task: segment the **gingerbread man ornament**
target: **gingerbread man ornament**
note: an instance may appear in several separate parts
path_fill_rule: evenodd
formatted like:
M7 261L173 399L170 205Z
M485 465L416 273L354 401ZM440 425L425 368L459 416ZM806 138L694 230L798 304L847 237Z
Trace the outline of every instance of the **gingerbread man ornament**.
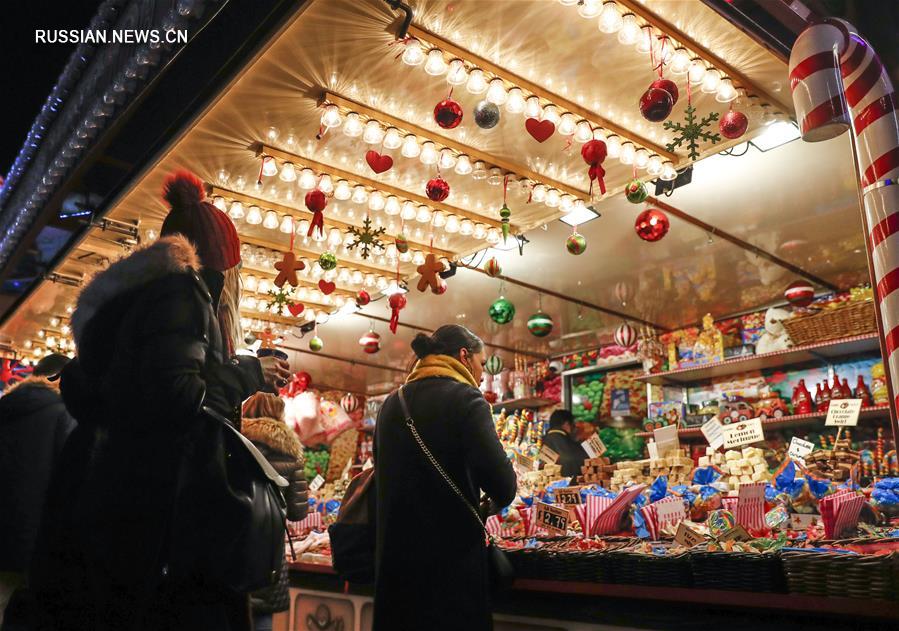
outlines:
M302 261L298 261L292 251L287 251L284 255L282 260L274 264L274 268L279 272L273 283L279 287L283 287L285 282L296 288L298 284L297 271L305 270L305 265Z
M444 265L437 259L433 253L429 253L426 257L424 264L418 266L417 270L420 276L417 286L419 291L424 292L429 285L433 293L438 294L444 293L446 289L446 285L442 278L439 277L439 273L444 271Z

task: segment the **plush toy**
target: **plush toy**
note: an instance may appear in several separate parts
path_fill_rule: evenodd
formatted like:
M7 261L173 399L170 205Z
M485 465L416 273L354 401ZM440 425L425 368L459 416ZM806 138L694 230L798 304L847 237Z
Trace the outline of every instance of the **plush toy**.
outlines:
M767 310L764 324L765 330L760 337L756 345L756 354L761 354L784 350L792 346L792 342L782 323L781 322L790 316L790 312L783 309L772 307Z

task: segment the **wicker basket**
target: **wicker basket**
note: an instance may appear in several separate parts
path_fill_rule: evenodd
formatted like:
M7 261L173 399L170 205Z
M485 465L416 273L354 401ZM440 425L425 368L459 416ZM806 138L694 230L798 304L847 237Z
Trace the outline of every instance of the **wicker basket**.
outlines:
M829 553L809 551L783 551L782 556L789 592L821 596L845 597L888 600L899 600L899 553L893 552L881 555L864 555Z
M711 551L693 550L689 554L695 586L700 588L744 591L785 593L787 588L780 553L759 553Z
M622 584L668 587L691 587L693 582L689 556L685 553L661 556L647 554L626 550L619 550L607 553L612 582Z
M873 300L851 302L833 309L824 309L817 313L794 317L781 321L792 340L794 346L798 346L847 337L868 334L876 332L876 320Z

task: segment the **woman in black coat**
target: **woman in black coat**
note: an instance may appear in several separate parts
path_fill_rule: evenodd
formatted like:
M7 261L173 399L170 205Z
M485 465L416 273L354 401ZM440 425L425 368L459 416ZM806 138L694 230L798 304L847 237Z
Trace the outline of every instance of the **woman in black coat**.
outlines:
M492 630L484 528L424 456L405 421L396 392L386 399L377 420L375 443L377 510L376 577L374 631ZM482 490L499 506L506 506L515 498L516 477L495 432L490 406L478 388L485 358L482 342L468 330L455 324L441 327L430 337L420 333L411 345L419 359L403 390L417 429L424 443L471 504L477 508Z
M215 582L221 563L226 562L232 537L227 523L239 523L246 508L227 491L221 422L212 418L206 409L239 427L241 401L265 385L259 361L252 357L229 357L227 333L218 310L221 295L236 291L228 286L240 261L239 239L228 217L202 199L201 182L179 176L168 183L167 196L174 209L163 225L163 233L179 232L135 251L96 275L80 294L71 322L78 355L62 372L61 389L65 403L78 424L64 450L52 485L33 567L32 584L44 617L39 628L104 630L249 629L248 595L235 593Z

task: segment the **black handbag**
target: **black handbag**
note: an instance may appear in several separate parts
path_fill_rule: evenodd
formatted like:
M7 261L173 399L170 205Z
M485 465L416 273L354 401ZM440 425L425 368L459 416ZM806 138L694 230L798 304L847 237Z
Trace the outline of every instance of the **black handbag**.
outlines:
M506 555L496 544L492 537L488 532L476 508L468 500L433 455L418 433L404 396L403 387L398 389L398 396L404 415L406 424L426 458L455 494L469 510L487 538L487 554L488 568L491 592L497 595L509 590L514 582L514 569Z
M375 576L375 484L374 467L355 475L348 486L339 510L337 520L328 528L331 547L333 567L338 574L346 580L353 583L373 583Z

